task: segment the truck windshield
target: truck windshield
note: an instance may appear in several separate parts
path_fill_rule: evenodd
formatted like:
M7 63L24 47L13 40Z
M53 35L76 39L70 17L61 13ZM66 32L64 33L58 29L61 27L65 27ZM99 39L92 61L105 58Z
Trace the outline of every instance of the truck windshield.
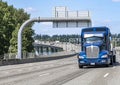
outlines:
M101 42L103 41L103 37L87 37L89 38L85 38L85 42L88 43Z

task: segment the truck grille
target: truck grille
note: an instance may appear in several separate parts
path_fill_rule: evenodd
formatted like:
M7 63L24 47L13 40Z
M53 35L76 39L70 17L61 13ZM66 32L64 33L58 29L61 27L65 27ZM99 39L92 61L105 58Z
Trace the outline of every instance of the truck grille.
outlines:
M97 58L99 55L99 47L97 46L90 46L86 47L86 52L87 58Z

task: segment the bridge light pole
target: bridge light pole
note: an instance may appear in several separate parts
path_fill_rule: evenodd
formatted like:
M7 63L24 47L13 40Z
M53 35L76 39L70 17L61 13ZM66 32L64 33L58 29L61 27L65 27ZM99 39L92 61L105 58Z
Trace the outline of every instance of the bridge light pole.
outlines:
M40 18L32 18L34 19L30 19L24 22L21 26L18 33L18 51L17 58L20 59L22 58L22 33L24 28L30 23L35 22L39 22L40 20Z

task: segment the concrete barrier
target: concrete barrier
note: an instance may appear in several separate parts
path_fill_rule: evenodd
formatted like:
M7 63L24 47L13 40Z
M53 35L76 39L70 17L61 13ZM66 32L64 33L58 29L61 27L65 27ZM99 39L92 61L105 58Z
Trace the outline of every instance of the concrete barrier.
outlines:
M66 55L68 54L64 55L52 56L47 57L49 56L45 57L38 57L34 58L22 59L15 59L1 60L0 62L0 66L7 65L21 64L28 63L38 62L43 61L55 60L60 59L71 57L75 56L77 53L73 53L71 54L70 54Z

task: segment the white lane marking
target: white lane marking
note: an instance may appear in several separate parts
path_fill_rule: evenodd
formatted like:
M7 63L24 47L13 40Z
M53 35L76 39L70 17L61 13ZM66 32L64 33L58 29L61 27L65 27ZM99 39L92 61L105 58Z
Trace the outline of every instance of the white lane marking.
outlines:
M50 65L47 66L53 67L55 65L52 64Z
M6 72L8 71L4 72L5 74L9 74L11 72Z
M50 73L46 73L39 75L40 77L43 76L50 75Z
M75 67L68 67L71 69L75 69Z
M36 70L38 68L34 67L33 68L29 68L25 70L31 71L32 70Z
M24 70L20 69L17 71L20 72Z
M104 78L108 76L110 74L108 73L107 72L104 76Z
M56 65L50 64L50 65L46 65L42 66L45 68L48 67L52 67Z

